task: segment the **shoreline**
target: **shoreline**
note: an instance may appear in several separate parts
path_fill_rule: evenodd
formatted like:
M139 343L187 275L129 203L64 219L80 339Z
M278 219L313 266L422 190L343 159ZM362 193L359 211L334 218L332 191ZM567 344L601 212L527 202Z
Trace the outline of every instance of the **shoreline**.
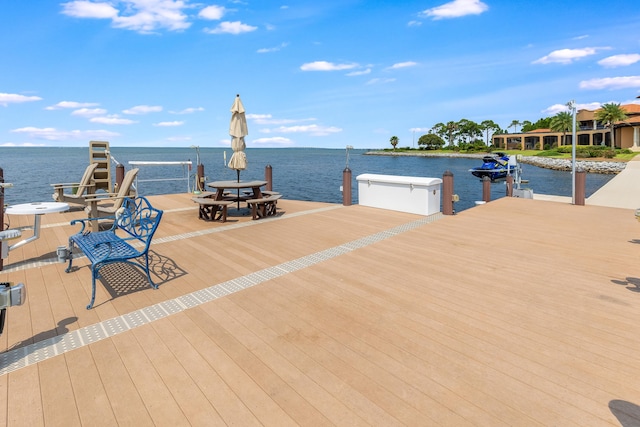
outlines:
M585 160L576 160L576 170L590 173L609 174L617 174L625 169L627 162L606 160L601 161ZM424 152L399 152L377 151L370 151L363 154L366 155L399 156L426 157L475 158L481 159L490 153L446 153L440 152L436 153ZM560 159L530 156L522 156L519 162L547 169L563 171L572 171L571 159Z

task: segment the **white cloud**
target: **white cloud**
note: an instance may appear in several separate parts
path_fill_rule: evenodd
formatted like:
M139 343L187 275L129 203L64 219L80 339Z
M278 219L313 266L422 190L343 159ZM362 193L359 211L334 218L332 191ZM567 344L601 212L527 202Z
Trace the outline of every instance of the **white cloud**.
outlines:
M552 116L557 114L560 112L565 112L569 110L566 104L555 104L541 111L544 113Z
M224 7L215 5L211 5L204 8L199 12L198 16L204 19L209 20L220 20L224 15L226 11Z
M623 66L628 66L640 61L640 54L622 54L610 56L599 61L598 60L598 64L604 67L609 68L613 68Z
M71 114L71 115L84 117L90 117L99 115L103 115L107 113L107 110L100 108L79 108L81 109L74 110Z
M541 63L540 64L556 63L569 64L575 60L583 58L587 56L593 55L597 52L597 48L587 47L588 48L576 49L562 49L551 52L550 54L536 60L532 62L535 64Z
M7 107L9 103L18 103L38 101L42 100L42 98L35 96L28 96L16 94L0 93L0 105Z
M248 120L252 120L255 124L262 125L283 125L295 123L307 122L316 120L315 118L297 119L274 119L271 114L247 114L246 117ZM269 130L266 131L268 134Z
M272 137L270 138L260 138L252 140L251 143L252 145L271 146L290 146L294 144L294 143L291 139L283 137Z
M99 139L103 138L106 139L119 136L120 134L104 130L80 130L64 131L53 128L22 127L22 128L15 129L10 132L27 134L31 138L55 141L67 140L72 139L76 140Z
M411 132L419 132L417 133L424 132L428 132L432 129L430 128L412 128L408 130Z
M355 76L366 75L371 73L371 69L369 68L367 68L367 69L359 71L355 71L345 74L350 77Z
M257 50L257 53L269 53L279 51L289 45L287 44L289 43L281 43L280 45L275 47L269 48L262 48Z
M46 144L36 144L28 142L18 144L10 142L6 142L8 143L4 143L0 144L1 147L39 147L46 146Z
M204 108L202 107L189 107L191 108L186 108L180 111L170 111L170 113L175 114L191 114L197 112L204 111Z
M359 65L353 63L349 64L335 64L331 62L323 61L314 61L316 62L305 63L299 68L303 71L336 71L352 69L357 67Z
M412 67L417 65L417 63L412 61L406 61L408 62L403 62L394 64L391 66L387 68L389 69L398 69L403 68Z
M334 127L330 127L313 124L311 125L281 126L277 128L270 130L269 129L261 130L261 132L266 133L307 133L314 136L325 136L330 134L342 132L341 128Z
M118 16L118 10L108 3L104 2L97 2L79 0L60 4L63 8L62 13L69 16L80 18L111 19Z
M553 116L561 112L569 112L569 107L565 104L555 104L543 110L542 109L542 113ZM588 110L592 111L596 110L601 107L602 104L598 102L593 102L589 103L576 103L576 111L584 110Z
M579 87L582 89L609 89L611 90L618 89L635 88L640 87L640 76L626 76L622 77L597 78L583 81L580 82Z
M124 114L135 115L141 115L156 112L160 112L164 109L162 108L164 107L158 106L139 105L122 111Z
M69 109L77 109L81 108L94 107L100 105L97 103L84 103L72 101L62 101L54 105L45 108L46 110Z
M246 116L247 119L260 120L267 120L271 118L273 116L270 114L257 114L247 113Z
M112 125L127 125L136 123L138 122L128 119L121 118L116 115L109 115L111 116L95 117L91 118L89 121L93 123L98 123Z
M411 27L415 27L423 25L422 24L422 22L416 20L412 20L407 23L407 26Z
M184 0L124 0L117 2L102 2L83 0L76 0L62 3L62 14L78 18L110 19L114 27L136 31L142 33L151 33L161 29L175 31L184 30L192 25L187 21L187 15L183 13L183 9L190 7Z
M257 27L248 25L243 23L239 21L231 22L226 21L221 23L216 27L210 30L209 28L204 30L206 33L213 34L238 34L250 32L257 30Z
M374 78L365 83L368 85L381 84L390 83L396 81L396 79L394 78Z
M488 5L478 0L454 0L454 1L432 8L423 11L418 14L422 17L429 17L435 20L442 19L463 17L469 15L478 15L488 10L489 9Z
M163 127L172 127L181 126L186 122L182 121L170 121L168 122L161 122L154 124L154 126Z

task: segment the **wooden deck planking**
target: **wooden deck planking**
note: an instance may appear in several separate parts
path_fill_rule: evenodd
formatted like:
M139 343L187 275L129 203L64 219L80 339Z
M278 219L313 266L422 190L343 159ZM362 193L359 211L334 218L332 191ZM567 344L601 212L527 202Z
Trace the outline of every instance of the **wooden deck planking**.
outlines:
M46 360L39 364L38 371L41 387L44 425L75 426L80 426L81 424L78 408L67 366L67 359L64 357L57 357Z
M83 347L67 353L64 356L67 362L67 367L73 388L78 412L82 425L101 425L105 426L114 425L116 421L111 406L96 365L91 355L91 351L89 347Z
M367 337L373 327L363 316L364 310L341 310L344 304L351 305L344 298L344 293L332 286L321 289L316 285L314 277L291 277L296 282L288 283L286 287L279 287L269 302L274 304L282 300L280 310L284 309L297 315L298 319L289 321L301 328L293 333L295 344L302 337L310 337L305 350L315 354L318 346L322 347L334 357L328 360L334 363L325 365L333 370L337 368L336 375L342 378L346 370L352 370L361 374L359 386L360 392L406 424L414 423L429 417L433 423L446 424L465 425L465 420L448 409L423 391L428 390L432 391L442 398L448 393L430 380L428 388L417 388L412 382L416 381L416 372L405 372L405 378L390 371L389 366L381 361L391 362L397 371L405 369L396 362L388 358L389 344L379 347L372 346ZM305 287L289 301L290 288L299 285ZM378 312L375 317L384 317L384 312ZM407 401L411 406L399 403L399 400ZM315 330L314 325L322 325L321 330ZM376 393L371 393L378 387L383 387ZM346 348L341 345L345 342L350 342ZM333 292L340 294L333 299ZM340 368L341 363L347 365ZM299 276L306 276L303 272Z
M25 381L27 399L41 399L40 420L29 418L36 426L51 418L47 408L56 401L50 386L67 364L73 395L94 393L98 401L75 402L83 423L90 415L126 425L134 413L150 423L196 423L209 415L226 424L334 424L341 419L355 424L388 425L424 422L441 425L616 425L618 415L608 406L617 400L639 404L640 386L627 379L639 377L636 313L638 309L638 225L628 210L512 199L493 202L331 259L140 328L39 363L40 379L34 383L30 366L4 376L9 405L13 404L12 385ZM71 330L243 275L342 244L419 218L411 215L355 206L272 221L255 221L248 226L151 246L154 251L187 273L154 289L146 288L113 297L99 281L97 307L87 312L91 276L86 266L67 275L61 263L0 275L13 281L20 276L29 288L28 306L11 309L3 342L10 346L21 340ZM225 225L198 221L195 209L186 216L158 236ZM508 235L514 244L486 246L490 236ZM137 275L109 274L108 285L129 278L138 283ZM49 255L54 256L59 234L48 240ZM185 203L166 197L163 202L178 210ZM115 395L120 386L135 404ZM158 409L155 391L169 404ZM6 420L21 412L8 406ZM79 378L95 383L89 392ZM59 323L75 316L77 323ZM52 286L52 276L63 282ZM305 205L294 201L295 210ZM9 261L20 258L12 252Z
M244 426L259 425L259 421L255 417L224 382L216 371L216 366L211 366L182 333L180 326L181 322L176 317L185 318L182 314L163 321L154 323L153 327L157 334L161 336L167 346L180 362L182 367L210 402L212 414L209 419L214 419L214 415L219 415L221 418L220 422Z
M116 335L113 341L123 363L126 367L135 387L139 394L146 409L155 425L164 425L168 426L185 425L188 421L176 401L149 359L140 344L132 333Z
M232 303L239 306L235 310L225 309L231 314L243 320L243 324L265 339L273 349L299 367L300 371L341 402L327 416L332 417L339 415L356 425L364 422L368 425L398 425L399 421L358 391L344 376L339 375L340 371L347 376L352 376L351 369L337 360L329 353L316 346L310 352L303 344L306 338L313 343L319 339L319 332L312 328L307 328L305 323L288 315L291 305L287 305L284 311L278 303L262 293L256 292ZM224 303L226 307L231 304L231 298ZM341 371L341 365L345 368Z
M127 369L112 340L106 339L91 345L91 355L95 364L115 418L118 425L152 426L153 422L131 378Z
M199 337L198 341L190 340L191 344L201 349L201 354L208 359L208 363L215 368L226 383L234 392L243 403L258 419L264 425L282 426L297 425L293 419L289 416L284 408L280 406L274 397L271 387L263 388L240 364L233 356L233 352L228 351L225 345L225 341L217 339L224 336L221 332L220 327L213 322L210 316L200 308L195 308L184 313L196 327L183 329L184 335L192 335L196 333Z
M7 414L6 425L25 426L40 426L44 425L44 414L41 393L42 392L39 374L39 367L36 365L32 365L8 375L8 387L6 403L7 407Z

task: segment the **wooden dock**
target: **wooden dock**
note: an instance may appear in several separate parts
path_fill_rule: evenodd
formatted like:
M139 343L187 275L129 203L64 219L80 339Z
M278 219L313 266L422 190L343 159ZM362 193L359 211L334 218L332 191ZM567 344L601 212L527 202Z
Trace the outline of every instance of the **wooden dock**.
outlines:
M104 267L93 310L85 310L90 294L90 273L85 257L75 260L76 270L67 274L54 253L75 230L68 221L84 216L82 211L44 215L41 238L9 254L0 281L25 282L28 294L26 305L9 308L4 334L0 338L0 424L10 426L283 425L544 426L628 426L640 424L640 230L632 210L524 199L505 198L449 216L426 217L365 207L281 200L277 217L255 221L231 213L227 224L198 221L197 207L187 194L150 197L152 204L166 211L151 248L154 278L160 289L150 289L142 273L130 265ZM11 226L25 225L33 218L11 216Z

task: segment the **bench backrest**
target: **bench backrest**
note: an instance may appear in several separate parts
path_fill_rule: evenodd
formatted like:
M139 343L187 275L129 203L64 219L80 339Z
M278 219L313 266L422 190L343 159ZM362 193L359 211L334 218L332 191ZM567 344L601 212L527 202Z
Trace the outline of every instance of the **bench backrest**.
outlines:
M152 207L145 197L138 197L134 199L125 199L123 205L116 213L116 218L113 225L113 230L118 229L124 231L125 233L141 242L145 245L145 251L147 250L153 236L160 222L163 212L162 210Z

